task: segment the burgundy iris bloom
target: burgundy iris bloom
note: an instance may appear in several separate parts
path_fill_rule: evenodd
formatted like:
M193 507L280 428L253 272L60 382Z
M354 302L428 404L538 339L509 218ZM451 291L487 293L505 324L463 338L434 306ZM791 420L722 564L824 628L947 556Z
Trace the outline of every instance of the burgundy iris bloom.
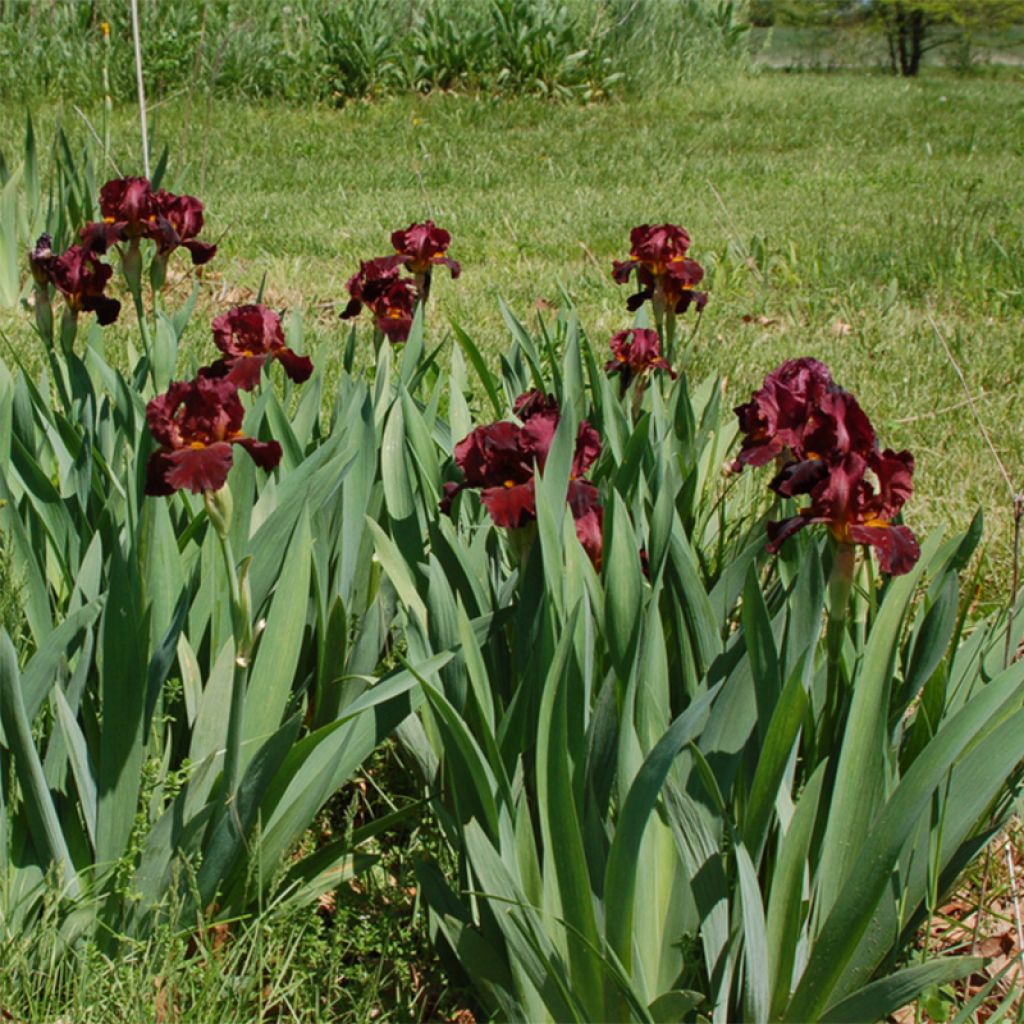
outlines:
M407 340L412 326L416 295L412 283L406 279L399 279L393 283L371 307L377 328L393 343L402 343Z
M122 225L121 236L127 238L145 235L151 231L159 212L149 179L142 177L129 177L108 181L100 190L100 209L105 222Z
M188 249L194 265L206 264L215 254L217 246L198 240L197 236L204 226L203 204L194 197L174 194L163 190L154 193L148 179L141 177L128 177L107 182L100 191L100 207L103 221L88 224L79 232L84 246L94 253L103 254L119 242L147 238L155 242L160 253L165 256L180 246Z
M158 211L149 179L141 177L129 177L109 181L100 189L100 201L101 221L88 224L80 230L81 241L90 251L100 254L106 253L113 245L123 240L158 237L159 229L157 223Z
M622 392L625 392L634 378L648 376L654 369L665 370L673 380L677 376L661 353L659 336L655 330L645 329L632 329L618 332L612 336L609 343L614 357L606 363L605 370L610 376L620 376Z
M275 469L283 453L277 441L263 442L241 433L244 410L235 385L226 378L199 377L191 382L173 382L167 392L151 400L147 407L147 420L151 433L161 447L151 455L148 463L146 491L148 495L168 495L179 489L187 489L195 493L218 490L225 484L233 459L233 445L238 444L247 450L257 465L266 470Z
M377 328L394 344L406 341L411 328L416 296L412 279L400 277L402 265L398 256L389 256L361 262L359 271L345 284L351 298L341 314L341 319L348 319L359 314L365 305L374 315Z
M450 515L452 502L460 490L479 487L481 500L496 525L512 529L524 527L536 520L535 467L543 470L561 414L554 398L539 391L532 391L518 397L513 407L523 421L522 425L504 421L477 428L455 446L455 462L466 477L463 484L446 483L440 508ZM590 424L584 421L580 424L572 465L567 499L574 517L578 537L595 565L599 566L602 515L597 488L581 478L599 457L601 448L600 436Z
M341 314L341 319L348 319L359 314L364 305L370 305L377 301L400 276L400 264L396 256L388 256L366 261L361 261L359 271L348 280L346 288L350 296L350 300Z
M436 226L432 221L428 220L422 223L414 223L404 230L392 233L391 240L400 262L414 275L427 275L436 266L447 266L453 279L457 278L461 271L460 264L446 255L451 239L449 232Z
M253 390L259 383L261 370L268 361L278 359L289 377L297 383L308 380L314 367L309 357L298 355L285 344L280 318L277 313L257 303L239 306L214 319L212 325L214 342L225 356L210 368L209 376L225 377L241 390Z
M685 229L676 225L664 224L660 225L641 225L632 229L630 237L631 245L630 258L625 261L613 261L613 279L620 284L626 284L634 273L640 289L627 300L627 308L633 312L647 300L652 300L656 307L676 313L684 313L692 305L700 311L706 306L707 294L693 290L703 279L704 272L700 264L686 255L692 240Z
M116 320L121 308L118 301L105 295L104 291L112 275L112 269L81 245L72 246L58 257L52 253L50 236L42 235L28 257L34 278L39 285L52 284L63 296L68 309L76 316L81 312L95 312L100 325L108 325Z
M826 366L816 360L807 358L788 361L766 378L763 387L752 396L752 401L735 409L745 438L734 467L738 471L745 465L762 466L775 458L780 468L769 486L783 498L810 497L810 504L788 519L767 524L768 550L775 553L788 538L810 523L826 524L840 544L867 544L877 549L882 571L895 575L906 573L919 559L919 545L909 528L893 523L912 491L913 458L909 452L880 451L873 425L854 397L836 385Z
M869 545L877 549L881 570L892 575L904 574L912 568L920 556L919 546L910 528L892 523L912 491L913 456L907 451L897 453L887 449L868 453L849 452L832 465L809 490L811 504L789 519L768 524L769 552L777 552L784 541L810 523L824 523L840 543Z
M744 438L732 468L738 472L744 466L763 466L780 456L798 461L854 451L869 452L876 443L872 426L851 394L837 386L826 366L815 358L789 359L765 378L764 386L754 393L750 401L734 409Z
M47 232L38 237L35 247L29 253L28 258L31 272L37 286L44 287L51 282L51 268L56 257L52 250L52 238Z
M157 212L156 230L153 235L162 254L167 254L181 246L189 251L193 265L203 265L213 258L217 250L216 245L200 241L197 237L204 227L204 208L202 202L194 197L186 195L177 195L161 190L153 195L153 203Z

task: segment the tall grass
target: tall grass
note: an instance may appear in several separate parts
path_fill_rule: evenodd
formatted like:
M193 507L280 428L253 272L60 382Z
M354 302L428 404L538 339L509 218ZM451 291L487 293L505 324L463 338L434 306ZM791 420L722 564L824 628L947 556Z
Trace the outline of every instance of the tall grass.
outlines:
M270 0L242 4L228 0L186 0L172 4L146 0L141 5L144 65L149 89L156 98L197 91L239 98L275 98L336 103L394 93L457 89L589 100L617 91L636 91L662 80L678 81L721 65L736 67L746 62L744 0L391 0L294 0L286 5ZM103 65L109 55L109 87L115 99L130 100L135 96L128 6L113 0L23 0L0 5L0 52L8 56L0 68L0 97L17 101L56 96L81 104L104 96ZM102 25L111 26L108 53Z

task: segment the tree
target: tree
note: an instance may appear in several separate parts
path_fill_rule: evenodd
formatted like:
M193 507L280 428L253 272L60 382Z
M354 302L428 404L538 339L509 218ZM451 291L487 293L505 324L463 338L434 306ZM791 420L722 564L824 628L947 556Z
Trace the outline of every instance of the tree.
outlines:
M888 46L892 71L906 77L917 76L923 55L928 51L947 44L969 32L980 28L999 29L1024 18L1024 4L1019 0L872 0L871 8L882 23ZM944 27L946 32L934 31Z

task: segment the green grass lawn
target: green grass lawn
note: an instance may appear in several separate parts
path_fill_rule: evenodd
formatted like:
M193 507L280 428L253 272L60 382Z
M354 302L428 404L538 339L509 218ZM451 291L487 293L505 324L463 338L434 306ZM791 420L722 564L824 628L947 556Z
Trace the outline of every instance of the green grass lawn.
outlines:
M1024 487L1024 437L1016 407L1021 394L1021 322L1024 305L1024 98L1017 80L767 75L713 80L631 101L584 107L450 95L330 109L170 100L154 111L158 144L170 146L172 183L206 202L210 235L221 238L221 253L207 274L209 314L252 295L265 272L269 301L302 310L324 335L343 337L336 311L359 259L387 252L389 231L428 215L451 230L463 278L436 283L434 317L455 319L494 354L506 343L496 296L528 320L540 299L558 303L560 286L573 298L592 340L599 343L629 322L623 290L610 279L610 260L626 256L630 226L668 220L684 224L694 237L693 254L708 268L711 298L698 333L691 373L727 375L731 399L739 403L766 372L787 356L813 355L829 362L838 381L858 394L888 446L912 449L918 459L917 492L905 515L915 529L963 528L978 505L987 511L990 595L1007 573L1011 519L1007 492L929 320L930 310L961 364L995 443L1017 487ZM137 127L128 109L116 114L114 136L118 171L139 174ZM0 140L8 154L20 146L22 111L0 111ZM40 139L57 118L79 135L86 130L73 109L37 111ZM30 345L28 322L6 311L0 322ZM197 340L206 318L193 321Z

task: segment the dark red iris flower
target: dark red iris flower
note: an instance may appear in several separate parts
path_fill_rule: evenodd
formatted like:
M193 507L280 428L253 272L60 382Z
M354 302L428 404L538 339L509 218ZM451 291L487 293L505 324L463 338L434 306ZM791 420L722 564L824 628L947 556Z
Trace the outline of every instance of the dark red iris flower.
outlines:
M632 229L630 237L631 245L630 258L624 261L613 261L613 279L620 284L626 284L632 275L636 274L639 290L627 300L627 308L633 312L648 300L652 300L656 308L683 314L692 304L699 312L707 303L707 293L693 290L703 280L704 272L700 264L686 255L691 243L690 237L685 229L676 225L664 224L660 225L641 225Z
M148 179L141 177L128 177L107 182L100 191L100 208L103 221L87 224L80 232L83 243L91 252L102 254L119 242L145 238L153 240L161 254L166 255L179 247L188 248L194 265L206 264L215 254L217 246L197 240L204 223L203 204L194 197L174 194L163 190L154 193Z
M897 453L887 449L881 452L874 450L866 454L851 451L819 473L816 481L807 480L801 489L811 497L811 504L786 520L768 524L769 551L775 553L786 540L808 524L825 523L840 543L867 544L877 549L881 570L896 576L908 572L921 556L919 546L910 528L892 523L912 491L913 456L907 451Z
M771 373L749 403L735 408L745 437L733 469L741 470L744 465L761 466L774 459L780 465L770 487L783 498L810 497L810 504L788 519L768 524L769 551L775 553L788 538L810 523L825 523L841 544L863 543L877 548L882 571L896 575L907 572L919 558L919 545L908 527L892 524L912 490L913 459L909 452L880 451L874 428L854 397L836 385L827 367L813 358L790 360Z
M825 365L809 357L788 361L766 377L764 384L752 397L752 401L735 408L744 439L732 469L739 472L745 465L759 467L778 457L789 463L819 459L834 460L851 451L866 453L874 449L877 443L874 429L853 395L837 386Z
M277 441L263 442L241 433L244 410L235 385L228 378L200 377L192 381L172 383L167 392L151 400L147 406L147 420L151 433L161 447L151 455L148 463L146 491L148 495L168 495L179 489L187 489L195 493L218 490L225 484L233 459L233 445L237 444L246 449L258 466L269 471L276 467L283 451Z
M142 177L128 177L109 181L100 189L100 209L105 222L120 225L120 238L140 237L150 234L159 212L149 179Z
M88 224L79 231L83 244L94 253L104 254L115 244L123 240L158 237L157 217L158 213L149 179L141 177L129 177L109 181L100 189L100 203L101 221Z
M59 256L54 255L51 248L52 241L49 235L43 234L29 255L30 268L38 285L52 284L63 296L69 310L77 316L81 312L95 312L100 325L110 324L117 319L121 307L118 301L105 295L104 291L112 275L112 269L81 245L72 246Z
M278 360L289 377L298 384L310 378L314 366L308 357L298 355L285 344L280 318L277 313L260 304L248 304L233 309L214 319L212 325L214 342L225 355L205 371L204 376L224 377L241 390L252 390L259 384L262 367L270 360Z
M404 230L396 231L391 235L391 242L396 251L399 262L412 273L418 275L427 275L436 266L445 266L449 268L452 279L457 278L461 271L460 264L445 255L451 240L449 232L436 226L430 219L422 223L414 223Z
M655 368L667 371L673 380L677 376L661 353L659 336L655 330L638 328L620 331L613 335L609 342L614 358L606 363L605 369L609 376L620 376L622 392L625 392L634 378L648 376Z
M406 279L399 279L393 283L371 307L377 328L393 343L402 343L407 340L412 326L416 295L413 284Z
M464 484L446 483L440 510L450 515L452 502L460 490L479 487L481 500L496 525L507 528L520 528L536 521L535 467L543 470L560 416L557 400L539 391L531 391L516 399L514 409L523 421L522 426L505 420L477 428L455 446L455 462L465 476ZM578 537L595 565L599 566L602 515L597 489L581 477L600 456L601 442L596 430L587 421L581 421L572 465L567 499L574 517Z
M361 262L359 271L348 280L346 287L351 298L341 314L342 320L357 316L365 305L374 315L377 328L394 344L406 341L411 328L416 296L413 280L400 277L402 265L398 256L389 256Z
M33 249L29 251L28 259L31 272L37 286L44 287L51 283L50 274L51 268L56 257L52 250L52 237L47 233L40 235Z
M178 247L184 247L189 251L193 265L203 265L213 258L217 250L216 245L200 241L197 237L204 227L204 207L201 201L194 197L186 195L176 195L161 189L153 195L153 202L157 212L156 231L153 236L161 254L168 254Z

